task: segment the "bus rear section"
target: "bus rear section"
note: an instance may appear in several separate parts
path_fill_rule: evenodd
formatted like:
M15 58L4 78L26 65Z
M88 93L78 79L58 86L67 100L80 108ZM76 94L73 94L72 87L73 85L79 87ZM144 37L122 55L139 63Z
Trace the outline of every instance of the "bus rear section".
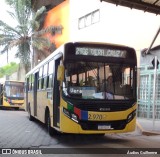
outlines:
M29 115L38 119L46 124L50 133L55 130L66 133L85 134L121 133L134 131L136 126L136 107L137 109L136 94L137 77L136 70L137 62L135 50L129 47L111 44L97 43L82 43L78 42L76 43L66 43L63 48L64 49L57 50L41 63L37 67L27 74L28 88L31 83L34 84L33 89L26 93L27 97L26 98L29 109ZM44 70L45 76L37 74L43 66L43 69L47 69L48 73ZM42 77L44 88L40 89L39 83ZM47 88L50 83L48 78L52 78L51 84L50 88ZM33 81L29 81L30 75L34 76ZM36 101L35 99L32 95L36 95ZM50 62L54 63L51 67ZM50 73L51 70L53 74Z
M24 82L14 81L5 81L4 85L3 86L3 97L2 106L5 108L13 108L17 110L20 108L20 109L24 109Z

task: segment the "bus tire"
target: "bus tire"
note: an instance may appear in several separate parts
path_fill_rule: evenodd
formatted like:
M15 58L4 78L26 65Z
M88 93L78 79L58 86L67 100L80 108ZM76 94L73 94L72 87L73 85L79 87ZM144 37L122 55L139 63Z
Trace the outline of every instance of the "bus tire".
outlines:
M17 111L19 110L19 107L17 107L13 108Z
M34 120L34 118L31 114L30 104L28 107L28 112L29 120L32 121Z
M46 114L45 118L46 116L45 124L46 122L47 132L48 132L50 136L56 135L58 132L54 129L51 127L51 123L49 110L48 112L47 110Z

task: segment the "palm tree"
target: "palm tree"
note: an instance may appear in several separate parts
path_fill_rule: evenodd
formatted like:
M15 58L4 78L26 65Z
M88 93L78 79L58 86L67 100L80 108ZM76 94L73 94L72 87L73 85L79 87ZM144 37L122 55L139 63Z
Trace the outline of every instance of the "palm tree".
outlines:
M57 27L51 26L48 28L42 29L41 30L42 26L38 20L41 16L43 14L47 11L46 10L45 6L40 9L34 14L33 14L31 6L31 1L29 0L6 0L7 3L11 6L13 10L12 12L8 12L17 22L18 23L16 27L13 27L7 24L0 20L0 46L3 46L3 50L0 52L2 53L6 52L14 47L17 47L17 51L16 56L20 59L20 63L23 64L25 71L28 72L30 68L31 65L31 55L33 55L33 51L36 54L35 52L41 52L42 54L49 55L50 53L50 48L53 47L55 48L54 44L50 42L49 38L44 37L44 34L49 33L55 34L55 33L60 31L63 28L60 26ZM34 59L33 63L34 62L38 63Z

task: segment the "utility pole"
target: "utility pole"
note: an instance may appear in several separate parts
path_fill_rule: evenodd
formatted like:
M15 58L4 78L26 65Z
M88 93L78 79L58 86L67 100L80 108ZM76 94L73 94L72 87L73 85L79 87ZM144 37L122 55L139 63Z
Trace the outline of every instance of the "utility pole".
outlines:
M152 63L154 68L154 75L153 90L153 110L152 114L153 124L153 131L155 127L155 117L156 113L155 115L156 111L156 88L157 74L157 70L159 63L158 58L157 60L157 56L155 56L153 60L152 59Z
M7 50L7 65L8 63L8 48Z
M155 36L154 37L150 46L145 53L147 55L150 51L155 41L160 33L160 25L157 31Z

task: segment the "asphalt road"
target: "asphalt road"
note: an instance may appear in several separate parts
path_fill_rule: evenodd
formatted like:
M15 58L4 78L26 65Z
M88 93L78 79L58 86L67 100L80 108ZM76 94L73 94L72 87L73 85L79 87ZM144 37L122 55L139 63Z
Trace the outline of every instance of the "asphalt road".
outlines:
M152 136L148 136L142 135L137 129L135 132L123 134L111 134L103 136L87 135L82 135L64 134L53 136L54 137L49 136L44 125L37 121L29 121L27 112L23 111L7 110L0 110L0 148L5 149L20 149L20 153L27 153L21 151L29 151L24 149L34 149L39 150L39 148L43 148L41 153L47 153L47 150L49 155L34 155L37 156L58 156L56 157L67 156L71 157L73 156L88 157L93 156L91 157L104 156L108 156L112 157L113 156L117 157L117 155L121 157L130 156L134 156L137 152L139 155L136 154L136 156L145 156L140 154L146 152L145 157L149 156L160 156L160 154L158 155L148 154L150 153L159 151L160 145L160 135ZM15 155L11 156L24 156L22 155L16 155L19 153L15 151ZM0 155L0 157L7 155ZM29 156L34 156L32 155L26 155ZM132 152L134 155L131 155Z

